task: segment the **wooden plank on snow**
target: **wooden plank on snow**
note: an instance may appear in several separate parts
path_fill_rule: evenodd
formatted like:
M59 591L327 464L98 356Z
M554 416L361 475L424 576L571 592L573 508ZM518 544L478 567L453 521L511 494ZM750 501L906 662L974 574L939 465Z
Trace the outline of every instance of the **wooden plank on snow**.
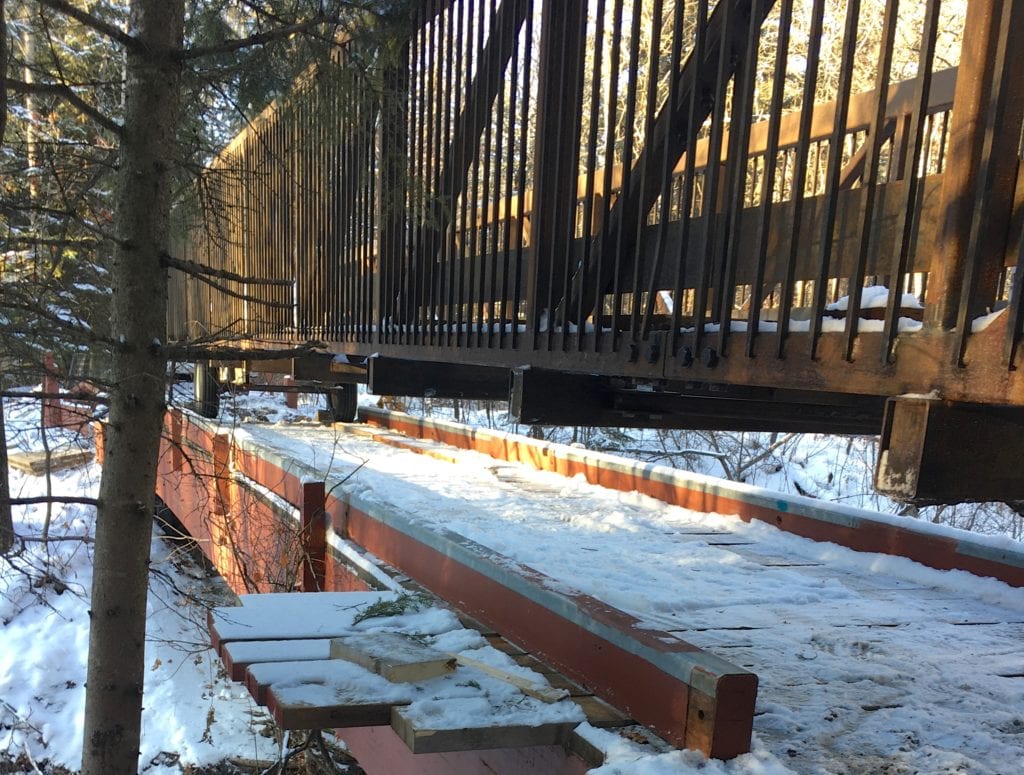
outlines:
M353 635L330 640L330 658L347 660L382 676L392 682L416 682L438 677L455 670L455 659L452 655L441 652L429 647L409 636L398 633L378 632Z
M395 707L391 713L391 726L414 754L505 748L517 748L560 744L579 721L547 723L534 726L515 724L510 725L480 726L451 729L434 729L417 724L406 707Z
M36 451L9 453L8 458L9 465L17 470L33 475L40 476L48 472L53 473L80 466L93 460L93 454L91 450L63 450L61 451L51 451L49 455L49 464L47 464L47 453L43 451Z

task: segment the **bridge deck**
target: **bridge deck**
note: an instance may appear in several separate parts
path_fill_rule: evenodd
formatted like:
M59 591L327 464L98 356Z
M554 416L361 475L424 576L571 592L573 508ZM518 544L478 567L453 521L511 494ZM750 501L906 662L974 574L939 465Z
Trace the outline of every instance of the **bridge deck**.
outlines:
M887 766L933 772L1006 773L1024 764L1022 659L1019 646L1024 633L1024 604L1019 591L995 580L929 569L905 559L860 553L784 533L766 524L670 506L645 497L610 490L434 442L373 439L376 432L363 426L246 425L234 432L245 449L261 449L277 459L301 460L330 484L352 474L335 492L354 503L376 503L405 520L409 530L505 557L505 568L561 594L587 594L637 619L636 628L667 632L756 673L760 681L754 725L756 741L801 772L869 773Z

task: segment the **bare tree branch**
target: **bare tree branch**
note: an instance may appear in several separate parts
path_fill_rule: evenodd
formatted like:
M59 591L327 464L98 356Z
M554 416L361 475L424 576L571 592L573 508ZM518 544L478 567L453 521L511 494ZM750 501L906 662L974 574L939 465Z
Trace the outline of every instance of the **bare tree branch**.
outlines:
M41 536L30 535L26 536L18 535L17 540L24 543L72 542L78 542L90 544L96 542L93 537L85 535L45 536Z
M37 496L33 497L17 497L8 499L7 503L17 506L26 505L36 505L49 503L64 504L77 504L99 506L100 502L98 499L81 496Z
M232 290L225 286L204 275L196 274L195 278L227 296L251 303L256 304L275 309L292 309L293 305L291 302L280 302L264 300L257 297Z
M273 29L253 34L244 38L228 40L218 44L183 50L179 55L180 60L190 60L239 51L244 49L263 45L287 38L293 35L306 32L316 27L329 24L338 25L343 21L338 15L332 15L318 14L310 19L280 26Z
M83 323L69 319L41 305L24 300L13 300L6 297L0 301L0 309L18 310L24 312L29 312L59 328L79 335L88 340L98 343L102 342L112 346L120 344L112 339L98 335L95 331Z
M6 78L8 62L7 35L5 0L0 0L0 144L3 140L7 121L7 93Z
M242 275L226 270L214 268L194 261L176 258L165 253L162 257L162 262L166 267L175 269L196 277L214 277L246 284L291 287L294 281L286 279L271 279Z
M140 53L145 51L145 48L139 40L114 25L105 22L84 10L65 0L39 0L39 4L74 19L83 25L128 48Z
M40 391L8 390L0 390L0 397L10 399L40 400L45 399L77 401L87 401L91 403L103 404L108 403L108 399L91 392L75 391L52 393Z
M101 240L93 238L66 238L62 239L54 238L47 238L32 236L18 236L10 239L7 244L12 247L56 247L60 248L75 247L81 248L94 247L103 244Z
M104 114L77 94L68 86L61 84L37 83L28 83L18 80L8 79L7 84L13 92L21 94L44 94L58 96L72 106L82 114L90 118L105 129L120 136L123 130L121 125Z

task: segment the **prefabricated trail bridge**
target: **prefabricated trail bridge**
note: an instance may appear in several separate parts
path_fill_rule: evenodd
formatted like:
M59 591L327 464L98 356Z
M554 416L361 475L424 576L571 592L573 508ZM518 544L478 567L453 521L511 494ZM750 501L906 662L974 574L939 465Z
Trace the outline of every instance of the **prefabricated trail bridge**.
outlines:
M898 498L921 501L1024 500L1024 377L1023 176L1024 50L1012 38L1024 25L1023 0L867 0L842 2L778 0L418 0L380 21L372 34L352 33L226 147L202 179L196 204L181 207L171 292L170 337L242 346L247 352L213 364L289 372L301 384L331 386L339 414L354 412L354 383L367 382L374 393L508 400L521 423L882 433L876 487ZM319 355L274 362L261 352L312 341ZM206 403L214 395L202 368Z
M639 721L674 745L729 759L750 750L752 730L766 749L800 772L872 773L891 770L1015 773L1024 761L1020 637L1024 620L1024 555L1019 544L725 481L543 441L362 407L360 424L218 423L178 409L167 415L157 493L237 592L258 593L210 616L211 635L230 675L243 681L283 729L336 728L369 773L582 773L602 758L568 729L508 728L481 710L470 726L417 733L401 710L418 691L378 681L376 693L331 657L330 639L353 634L353 601L319 593L424 587L514 660L565 688L593 725L613 728Z

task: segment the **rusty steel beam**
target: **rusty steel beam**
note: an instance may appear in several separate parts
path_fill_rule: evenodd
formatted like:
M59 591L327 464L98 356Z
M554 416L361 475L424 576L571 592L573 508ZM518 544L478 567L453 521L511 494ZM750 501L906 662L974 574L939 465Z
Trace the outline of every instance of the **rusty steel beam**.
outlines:
M822 393L665 382L655 385L580 373L525 367L513 369L510 414L517 422L525 424L663 428L669 429L868 434L876 434L881 426L884 400L878 397Z
M509 400L510 370L506 368L468 364L436 362L388 357L377 354L369 359L368 388L370 393L376 395L489 400Z
M875 487L879 492L897 500L919 504L1024 500L1024 479L1021 475L1021 461L1024 457L1024 408L951 402L928 398L899 397L888 400L875 473Z

